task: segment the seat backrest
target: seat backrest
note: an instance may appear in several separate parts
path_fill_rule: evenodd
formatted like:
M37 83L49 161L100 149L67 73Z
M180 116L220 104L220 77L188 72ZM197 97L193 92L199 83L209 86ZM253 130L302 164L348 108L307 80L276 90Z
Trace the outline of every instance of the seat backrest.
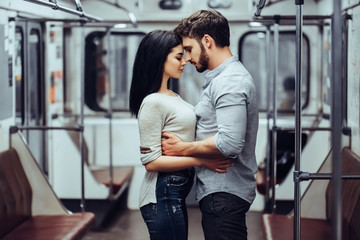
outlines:
M352 180L342 180L342 211L343 235L342 239L347 239L351 240L360 239L360 230L359 226L360 222L360 181L359 179ZM344 148L342 152L342 166L343 174L360 174L360 157L355 154L348 148ZM332 186L330 181L326 193L327 215L331 220L332 212Z
M0 227L0 238L31 216L31 210L32 192L31 187L24 171L17 153L13 148L0 153Z
M75 145L79 152L79 154L81 150L79 149L81 148L80 143L80 136L81 136L79 132L77 131L67 131L67 133L72 141ZM86 164L86 165L90 165L89 162L89 150L84 136L83 141L83 154L84 160ZM72 122L69 123L65 124L64 123L64 127L72 127L76 124Z

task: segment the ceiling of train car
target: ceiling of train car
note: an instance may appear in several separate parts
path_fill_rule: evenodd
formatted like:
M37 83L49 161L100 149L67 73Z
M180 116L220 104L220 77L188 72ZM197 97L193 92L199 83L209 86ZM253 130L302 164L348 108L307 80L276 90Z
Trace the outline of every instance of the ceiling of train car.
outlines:
M286 15L296 15L296 7L294 1L286 0L81 0L84 11L107 20L129 20L128 15L124 12L124 8L133 13L139 21L163 21L172 20L176 21L187 16L196 10L213 8L218 10L224 14L229 20L249 20L253 18L253 15L259 2L266 2L262 13L263 17L277 14L281 15L284 14L284 9L287 9ZM315 14L317 9L317 4L321 0L307 0L304 4L304 14ZM72 5L75 9L75 2L80 2L80 0L58 0L58 2L65 2Z
M124 8L131 12L133 12L140 21L155 21L178 20L186 16L199 9L205 9L214 8L219 10L227 17L231 19L245 18L247 19L252 15L253 7L252 0L182 0L81 0L84 11L103 18L106 20L129 20L126 11L124 14ZM58 2L66 2L67 4L72 3L75 8L74 0L58 0Z
M296 7L294 1L286 0L193 0L41 0L44 2L51 2L68 8L74 10L82 10L87 14L100 18L106 21L118 22L122 21L131 22L131 15L139 22L157 21L161 22L172 21L178 21L183 18L200 9L206 9L213 8L219 10L229 21L248 20L252 20L256 6L261 1L265 1L265 5L261 13L262 16L267 16L280 15L284 14L284 9L287 9L285 15L296 15ZM39 16L48 16L54 18L73 18L73 15L61 13L57 11L54 12L51 8L41 7L33 3L21 0L1 0L0 5L7 5L24 12L31 11L33 14L34 10L29 10L26 8L37 9L45 9L42 11L38 12ZM330 2L330 0L307 0L304 4L304 14L316 14L320 6L325 6L324 2Z

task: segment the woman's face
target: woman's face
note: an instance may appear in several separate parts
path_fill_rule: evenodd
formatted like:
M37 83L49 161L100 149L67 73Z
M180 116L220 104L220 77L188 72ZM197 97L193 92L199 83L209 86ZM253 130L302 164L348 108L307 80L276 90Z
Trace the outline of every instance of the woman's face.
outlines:
M176 78L180 78L183 72L186 63L183 57L184 51L183 46L180 44L172 49L167 58L164 65L164 69L163 78L166 79L171 78L169 77Z

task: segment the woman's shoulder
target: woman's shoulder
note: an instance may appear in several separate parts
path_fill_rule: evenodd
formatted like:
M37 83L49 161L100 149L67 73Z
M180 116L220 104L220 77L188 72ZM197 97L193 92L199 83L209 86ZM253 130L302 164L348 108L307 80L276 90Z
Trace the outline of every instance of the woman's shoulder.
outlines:
M143 99L143 105L144 103L155 104L159 104L163 102L164 101L161 95L162 94L156 93L152 93L148 95Z
M148 95L143 99L141 106L142 104L142 107L151 108L156 108L160 109L165 106L169 104L168 101L169 103L168 99L164 98L162 95L162 94L157 93L153 93Z

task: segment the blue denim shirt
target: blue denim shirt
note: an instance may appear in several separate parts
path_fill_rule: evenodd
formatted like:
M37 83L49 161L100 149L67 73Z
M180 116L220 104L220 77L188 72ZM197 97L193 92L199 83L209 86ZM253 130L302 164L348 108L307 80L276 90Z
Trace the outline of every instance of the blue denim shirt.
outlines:
M252 204L255 197L255 174L257 170L257 164L255 154L255 149L258 126L258 112L255 87L251 76L238 59L238 56L233 56L220 65L216 68L206 74L205 80L206 80L200 99L194 110L197 118L196 140L199 141L215 135L215 143L220 152L225 156L234 159L234 164L227 173L218 173L203 167L197 167L196 199L199 201L209 194L216 192L225 192L233 194L242 198Z

